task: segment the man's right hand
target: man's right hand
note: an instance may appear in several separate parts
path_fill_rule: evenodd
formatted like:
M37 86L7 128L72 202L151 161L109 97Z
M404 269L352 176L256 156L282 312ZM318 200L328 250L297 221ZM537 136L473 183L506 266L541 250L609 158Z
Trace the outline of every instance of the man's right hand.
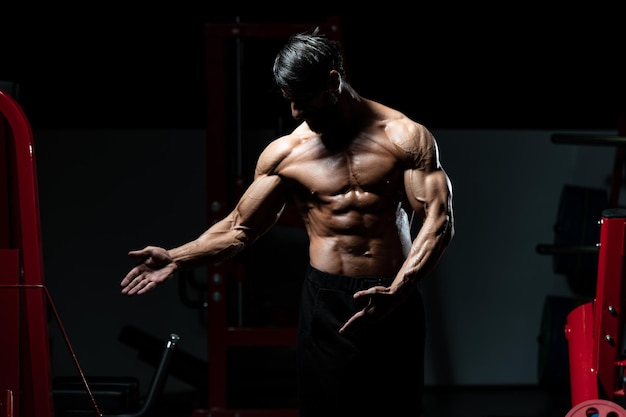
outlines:
M122 290L122 294L127 295L140 295L149 291L161 283L172 277L177 266L166 249L160 247L148 246L143 249L129 252L128 255L133 258L139 259L141 262L128 273L121 282Z

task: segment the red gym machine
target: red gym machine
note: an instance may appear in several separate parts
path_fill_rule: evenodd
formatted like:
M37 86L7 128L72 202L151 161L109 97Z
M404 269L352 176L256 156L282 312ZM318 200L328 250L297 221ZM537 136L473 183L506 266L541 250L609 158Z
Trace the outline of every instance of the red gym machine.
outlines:
M607 145L616 147L609 207L603 211L600 221L600 230L596 292L593 300L575 308L568 314L565 326L565 337L568 343L571 397L572 407L566 417L626 417L626 411L622 406L625 394L626 373L624 368L626 364L626 356L624 341L624 325L626 321L623 280L625 276L626 246L626 209L619 207L619 191L621 186L624 168L624 149L626 145L626 121L621 119L617 137L602 137L583 135L553 135L552 142L588 145Z
M75 355L44 279L38 192L34 143L30 124L20 105L7 91L16 90L11 84L0 85L0 328L2 335L0 346L0 417L52 417L56 414L77 416L142 417L152 410L167 378L167 368L179 339L178 335L172 333L163 350L145 401L131 410L106 410L115 414L103 414ZM56 399L52 381L48 320L51 311L66 342L80 377L80 388L66 388L70 396L87 394L86 401L77 398L81 404L87 402L86 411L82 405L75 409L63 410L55 407ZM116 386L111 382L107 388L112 394Z
M600 235L597 283L597 291L594 300L577 307L569 313L565 327L565 335L569 345L570 380L572 408L566 417L586 417L590 416L603 417L626 417L626 410L615 401L623 399L625 378L624 367L623 327L625 317L622 305L624 297L623 287L626 233L626 209L616 208L603 210Z
M5 417L21 416L26 417L52 417L52 396L48 328L46 305L49 295L44 284L37 182L32 131L29 123L19 104L8 94L0 89L0 168L0 251L0 328L3 332L0 348L0 416Z

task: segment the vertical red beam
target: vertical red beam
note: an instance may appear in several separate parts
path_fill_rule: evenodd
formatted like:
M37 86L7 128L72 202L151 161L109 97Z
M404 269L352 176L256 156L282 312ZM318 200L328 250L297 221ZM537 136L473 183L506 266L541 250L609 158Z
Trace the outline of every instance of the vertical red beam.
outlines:
M10 138L13 142L13 149L9 146L8 159L15 163L15 191L10 193L15 203L11 208L14 243L19 252L20 268L19 285L43 285L43 263L35 156L32 132L28 121L20 106L11 96L0 90L0 112L5 118L11 133ZM19 360L21 367L21 391L15 393L14 411L21 417L51 417L53 408L49 351L49 338L45 296L41 290L12 290L17 292L22 302L20 308L21 347Z
M4 417L13 417L17 415L15 414L14 413L14 399L13 392L10 390L6 390L4 391L3 402L3 406L0 410L2 410L3 414Z
M18 294L14 287L19 283L19 251L11 248L12 226L10 206L10 201L9 172L13 165L9 159L9 149L13 149L12 142L13 138L6 119L0 113L0 161L5 162L0 165L0 317L0 326L3 336L0 346L0 390L4 396L4 400L0 402L0 416L12 417L14 411L12 406L15 393L19 393L21 382L19 372L19 325L19 299Z
M569 353L572 405L575 406L586 401L600 399L614 401L617 395L624 396L622 361L620 349L623 335L622 324L625 318L622 306L624 269L626 234L626 208L613 208L602 211L596 295L592 303L587 303L573 310L568 316L566 327L566 335L569 345Z
M9 248L10 236L9 231L11 227L9 203L9 166L10 168L8 153L8 136L11 135L8 124L5 118L0 115L0 161L6 161L6 163L0 165L0 248Z
M11 406L14 398L19 395L21 382L19 362L20 354L20 334L19 319L20 313L19 294L16 287L19 279L19 251L14 249L0 249L0 329L2 333L2 343L0 343L0 391L5 398L0 401L0 417L13 417L13 412L18 409Z
M208 216L209 225L215 223L226 215L227 196L225 130L225 70L223 41L219 33L210 26L206 26L205 31L207 47L211 54L207 58L208 96L207 151L207 203L209 211ZM226 408L226 365L227 357L225 335L227 324L226 291L227 270L226 263L208 266L208 387L208 400L209 408Z
M568 348L571 398L572 407L589 400L599 399L597 376L597 371L594 360L594 344L595 338L593 328L594 322L593 307L593 303L589 302L577 307L568 314L565 329L565 337L568 343Z
M621 324L624 318L624 314L622 310L624 267L625 226L626 210L620 208L608 209L603 212L600 236L600 243L596 297L594 303L594 325L596 340L594 347L594 361L597 367L599 390L601 396L608 400L614 400L616 391L624 383L617 364L620 360L622 333Z
M593 303L587 303L573 310L568 316L565 331L569 346L569 356L572 402L574 406L590 400L607 400L612 401L618 396L622 397L626 394L624 384L626 361L622 357L621 348L624 335L623 327L626 317L622 304L624 300L624 292L623 283L625 270L626 230L626 209L619 207L619 194L622 184L625 161L625 147L622 141L609 140L598 144L612 144L616 146L609 203L609 207L602 212L599 247L596 293ZM618 120L618 135L626 138L626 113L621 113Z

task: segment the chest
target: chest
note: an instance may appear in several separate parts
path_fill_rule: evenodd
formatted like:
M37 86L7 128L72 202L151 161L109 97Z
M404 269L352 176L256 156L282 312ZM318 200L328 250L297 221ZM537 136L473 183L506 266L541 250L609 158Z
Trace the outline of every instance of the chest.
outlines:
M352 195L363 193L373 193L379 195L383 195L399 186L402 176L402 168L397 158L391 153L383 149L354 151L350 150L339 152L323 152L304 156L297 162L285 169L283 173L292 183L304 193L321 196Z

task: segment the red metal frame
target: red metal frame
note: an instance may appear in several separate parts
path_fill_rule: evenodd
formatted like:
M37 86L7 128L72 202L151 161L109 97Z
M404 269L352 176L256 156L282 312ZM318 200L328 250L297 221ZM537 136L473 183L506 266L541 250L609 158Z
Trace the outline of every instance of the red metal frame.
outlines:
M625 277L626 247L626 209L618 207L620 190L623 176L624 162L624 147L626 143L626 120L621 117L618 137L600 138L577 137L573 143L609 145L617 146L613 169L613 181L611 189L610 208L603 211L601 220L596 291L594 300L578 307L569 313L565 327L565 336L568 342L572 410L568 415L586 415L585 407L608 408L621 417L626 417L626 410L613 402L625 396L625 370L626 362L622 351L623 327L626 322L626 315L623 310L624 288L622 284Z
M617 208L604 210L601 221L600 244L596 299L574 309L568 316L565 328L565 334L569 344L570 378L572 410L569 414L576 413L574 408L585 406L599 406L611 404L620 397L624 397L624 368L626 364L621 351L625 315L622 309L622 302L624 295L623 281L625 269L626 217L626 209ZM611 407L621 417L626 416L626 410L616 404Z
M594 305L594 322L595 336L597 340L594 347L593 356L598 376L599 394L610 400L614 400L619 396L624 396L624 378L623 367L624 363L621 352L622 328L624 321L624 316L622 308L623 292L622 281L624 277L624 254L626 209L613 209L605 212L602 219L602 225L600 237L600 247L598 264L597 292Z
M228 200L228 187L242 188L241 179L236 179L232 184L228 179L227 162L234 158L226 153L226 116L225 89L226 67L224 57L227 39L285 39L296 33L306 31L317 25L330 37L340 40L339 19L331 16L323 23L260 23L206 24L205 29L207 52L208 106L207 145L207 198L209 210L208 222L212 224L224 217L234 202ZM252 328L229 325L227 318L227 281L233 279L243 281L245 274L244 266L230 261L208 267L208 291L209 295L208 310L208 410L195 410L193 417L209 416L214 417L238 416L242 417L249 416L288 417L297 416L299 411L288 409L259 410L253 409L229 409L227 405L227 351L229 346L267 346L294 345L296 340L296 329L291 327L279 328Z
M8 203L0 207L0 304L1 308L0 327L3 332L3 341L0 345L0 386L5 400L0 404L0 411L3 416L44 417L52 416L53 411L48 328L45 293L40 290L21 290L25 288L40 287L44 284L35 153L31 128L27 118L17 101L4 91L0 90L0 147L6 170L0 172L1 199Z
M566 325L566 337L569 343L572 404L577 405L588 400L599 399L613 400L624 396L623 373L624 361L621 357L622 324L624 320L624 314L621 307L623 296L622 280L624 276L624 245L626 237L625 229L626 209L611 209L604 212L601 223L597 292L594 301L579 306L570 313Z

